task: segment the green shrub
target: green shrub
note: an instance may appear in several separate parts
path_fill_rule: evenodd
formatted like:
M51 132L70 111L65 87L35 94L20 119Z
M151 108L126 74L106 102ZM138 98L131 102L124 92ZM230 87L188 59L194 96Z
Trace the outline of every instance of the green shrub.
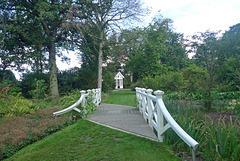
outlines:
M16 94L15 92L11 93L9 92L11 88L7 87L5 87L0 90L0 113L2 113L2 115L6 115L9 116L14 115L18 115L32 113L34 112L34 110L38 109L38 106L34 105L32 101L22 98L21 97L21 93Z
M39 107L33 104L33 102L29 100L25 99L21 99L17 98L17 100L16 98L13 104L13 111L14 109L13 114L16 115L27 114L32 113L30 114L35 113L33 112L39 108Z
M61 109L67 108L68 107L75 103L81 96L80 91L81 90L75 90L70 93L67 93L67 95L61 97L58 101L58 103Z
M185 100L185 99L190 100L200 100L204 97L203 96L201 93L197 93L181 92L171 92L173 93L168 93L165 95L163 96L168 99L172 99Z
M22 90L18 85L18 82L14 82L9 80L4 80L0 82L0 94L3 89L4 88L8 87L7 93L9 94L7 95L13 95L15 96L19 94Z
M143 78L143 83L145 88L149 88L155 90L161 90L166 92L169 91L180 91L181 87L182 87L184 82L183 83L183 78L181 74L182 73L174 72L169 72L166 74L158 75L153 78L151 77L147 77Z
M236 99L240 98L240 91L225 92L221 92L213 91L212 93L212 97L215 99Z
M29 94L33 97L31 98L37 99L41 99L45 97L46 97L47 89L48 87L46 83L45 84L45 80L39 80L35 79L34 82L33 87L34 89L30 91L29 90Z
M12 82L16 82L17 81L14 74L11 70L0 70L0 82L2 82L6 80L8 80Z
M184 83L183 90L190 93L202 93L202 90L207 89L207 81L208 75L206 71L202 68L199 67L194 64L193 64L188 67L182 70L182 74L184 81Z
M135 83L131 84L131 86L130 87L132 91L135 91L135 88L138 87L143 87L143 82L142 81L138 81Z
M115 88L115 81L113 76L110 72L106 72L103 76L102 89L102 91L106 93L111 90Z
M78 108L82 111L79 113L75 111L72 111L72 115L74 115L80 118L87 116L91 113L96 109L96 105L93 103L93 99L94 99L92 94L89 94L91 95L87 97L86 100L85 108L84 108L80 105L82 104L78 105L77 109ZM61 106L61 110L62 109L66 108L72 105L76 102L78 101L81 96L80 91L78 90L76 90L74 91L70 93L69 92L67 96L63 96L60 100L59 98L59 105Z
M87 116L97 109L97 107L94 103L93 101L94 101L93 95L91 94L88 98L87 96L85 107L83 107L85 108L81 107L84 112L84 116Z
M35 72L31 73L24 73L22 77L21 84L22 92L24 97L27 98L33 98L31 97L35 94L28 91L36 90L36 80L40 80L43 81L44 79L44 86L47 86L47 89L49 89L49 73L45 74L46 73ZM36 95L35 96L36 98Z
M165 98L178 99L184 100L182 99L200 100L204 98L202 97L205 96L201 93L189 92L186 91L182 92L173 92L165 94ZM211 95L212 99L215 100L223 100L238 99L240 96L240 91L228 92L221 92L213 91Z

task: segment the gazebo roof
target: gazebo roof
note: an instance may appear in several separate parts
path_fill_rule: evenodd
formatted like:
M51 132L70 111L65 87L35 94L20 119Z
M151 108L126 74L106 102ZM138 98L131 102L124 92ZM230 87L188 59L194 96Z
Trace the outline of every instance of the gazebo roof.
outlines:
M115 79L121 79L126 78L120 73L122 72L118 72L114 78Z

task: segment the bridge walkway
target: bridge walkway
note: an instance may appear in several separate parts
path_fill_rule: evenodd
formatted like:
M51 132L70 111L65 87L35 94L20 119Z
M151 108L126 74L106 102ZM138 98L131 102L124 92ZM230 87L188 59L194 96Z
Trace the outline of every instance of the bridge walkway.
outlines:
M102 103L94 113L90 115L87 119L88 120L99 124L105 126L118 130L133 134L139 136L153 140L158 140L152 129L147 123L144 119L139 111L136 107L119 105L109 104Z

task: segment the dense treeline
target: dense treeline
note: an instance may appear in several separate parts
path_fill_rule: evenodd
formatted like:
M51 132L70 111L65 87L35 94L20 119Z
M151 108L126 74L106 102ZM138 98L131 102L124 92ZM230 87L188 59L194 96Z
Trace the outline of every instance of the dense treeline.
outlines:
M147 27L141 28L130 28L122 30L117 30L123 27L117 23L118 18L131 15L136 12L141 16L139 12L129 9L136 7L141 8L141 4L133 3L126 6L121 2L114 4L107 1L103 1L99 4L94 2L80 1L76 3L69 0L65 2L57 1L35 1L31 2L9 1L2 1L0 5L1 9L1 26L0 30L1 42L1 62L0 67L2 76L1 81L6 80L6 75L13 76L9 70L29 71L22 76L20 85L23 95L29 98L33 97L30 91L35 90L37 82L40 81L44 84L44 90L45 96L58 97L58 87L61 95L75 89L80 89L97 88L101 74L102 88L105 92L114 88L114 81L113 76L118 70L123 68L126 77L125 82L125 87L130 86L141 86L146 88L159 89L169 92L177 91L199 93L203 94L207 99L211 99L211 95L212 91L218 91L222 92L239 90L240 82L239 60L240 46L240 24L232 25L229 30L222 34L218 32L207 31L203 33L198 33L190 38L185 39L183 34L176 33L173 29L173 23L171 19L165 18L158 14ZM81 64L81 68L75 68L64 71L58 71L56 65L56 56L61 54L61 48L77 50ZM116 17L108 18L114 15L113 9L115 9L115 15L119 14L120 9L115 5L123 5L128 12ZM192 59L187 58L189 53L195 53ZM103 61L101 67L101 71L99 71L99 61ZM62 55L62 60L68 61L68 59ZM121 21L126 25L129 21ZM101 16L96 13L101 10ZM138 16L134 16L134 19L138 20Z

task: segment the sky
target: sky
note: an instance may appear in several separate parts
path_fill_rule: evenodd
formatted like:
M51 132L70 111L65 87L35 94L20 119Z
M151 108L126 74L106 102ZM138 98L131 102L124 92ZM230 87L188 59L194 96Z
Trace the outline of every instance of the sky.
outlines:
M216 31L220 30L223 32L230 29L228 28L240 22L240 0L142 0L145 7L147 6L151 8L152 12L146 17L143 26L149 24L154 16L160 11L164 18L169 18L173 20L174 31L177 32L182 33L186 36L192 35L197 32L204 32L209 29L212 31ZM71 64L63 63L59 60L57 61L57 65L60 70L63 70L67 68L76 66L80 67L78 59L74 56L74 52L70 51L68 55L71 56Z
M220 30L224 32L229 29L229 27L234 25L240 22L240 0L143 0L146 6L152 7L152 13L150 14L148 19L151 19L158 11L162 14L164 18L169 18L174 21L173 25L175 29L175 31L180 33L184 33L185 36L192 35L197 32L204 32L209 29L212 31L216 31Z

